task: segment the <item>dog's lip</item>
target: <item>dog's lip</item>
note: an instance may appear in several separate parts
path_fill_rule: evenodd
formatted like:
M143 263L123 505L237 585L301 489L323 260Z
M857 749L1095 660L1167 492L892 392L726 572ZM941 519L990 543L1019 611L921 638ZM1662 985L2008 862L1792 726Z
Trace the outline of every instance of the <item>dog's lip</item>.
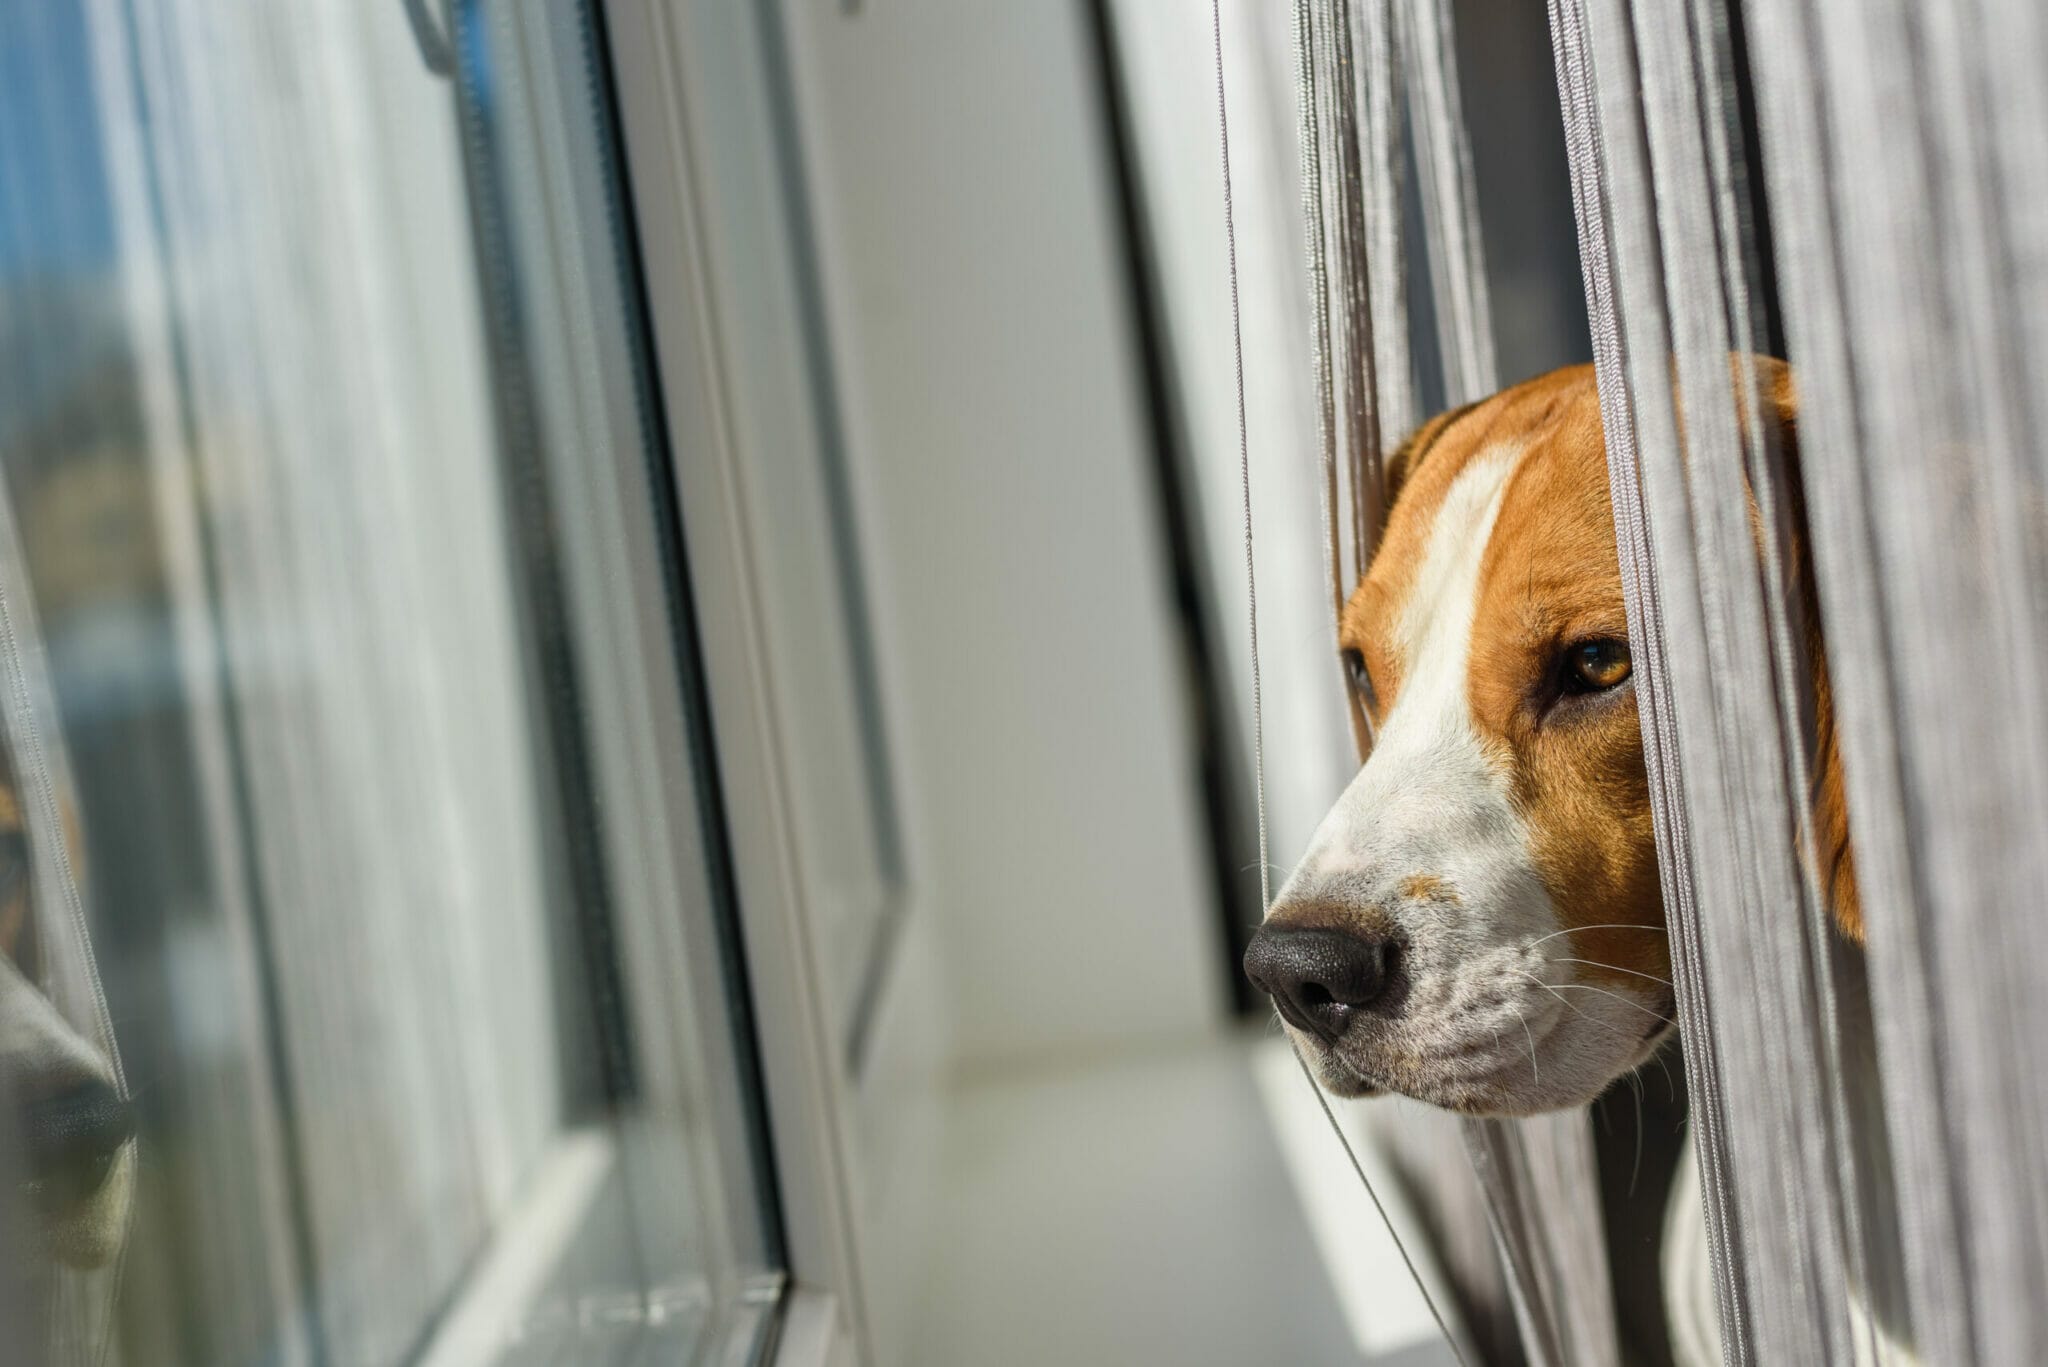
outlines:
M1494 1086L1531 1075L1531 1055L1547 1042L1557 1022L1548 1020L1533 1023L1533 1032L1525 1037L1519 1028L1511 1036L1477 1032L1465 1038L1452 1040L1400 1058L1397 1066L1411 1074L1436 1074L1414 1092L1381 1079L1386 1073L1331 1050L1323 1050L1325 1079L1337 1074L1374 1090L1344 1095L1372 1095L1394 1093L1446 1109L1475 1113L1484 1113L1473 1098L1496 1091L1506 1094L1515 1088ZM1445 1101L1448 1088L1469 1099L1464 1105Z
M1324 1089L1347 1099L1369 1099L1386 1094L1391 1088L1364 1076L1346 1062L1333 1056L1326 1056L1321 1072Z
M1442 1080L1463 1088L1485 1088L1489 1083L1528 1068L1528 1056L1520 1051L1489 1051L1486 1057L1475 1057L1472 1053L1453 1049L1443 1049L1395 1060L1393 1072L1413 1075L1441 1070L1450 1074ZM1343 1096L1363 1097L1394 1093L1420 1100L1429 1100L1391 1081L1386 1070L1372 1068L1332 1050L1324 1053L1322 1070L1326 1083L1340 1082ZM1340 1087L1333 1085L1330 1090L1339 1091Z
M1677 1009L1674 989L1665 987L1651 1005L1654 1015L1662 1019L1654 1019L1650 1021L1643 1037L1646 1042L1660 1038L1666 1032L1677 1028Z

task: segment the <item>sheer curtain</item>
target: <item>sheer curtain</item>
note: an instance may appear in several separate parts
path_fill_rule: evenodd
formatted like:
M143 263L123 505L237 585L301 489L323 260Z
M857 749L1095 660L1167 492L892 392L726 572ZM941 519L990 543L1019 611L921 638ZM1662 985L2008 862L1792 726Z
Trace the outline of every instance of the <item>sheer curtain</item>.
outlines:
M5 280L11 420L0 436L18 517L0 518L0 670L10 762L33 857L35 984L116 1075L131 1060L142 1133L133 1228L101 1271L58 1271L23 1293L49 1308L49 1333L0 1332L29 1361L104 1362L118 1291L121 1345L130 1361L388 1363L412 1357L503 1223L525 1205L592 1088L563 933L524 621L454 87L427 69L401 5L92 4L65 25L23 14L9 36L26 51L0 188L23 241L103 241L89 271L22 270ZM104 358L89 382L36 359L60 347ZM64 799L66 735L79 758L81 800ZM74 210L37 220L39 196ZM92 968L97 936L110 992Z
M0 1205L0 1343L34 1363L71 1364L105 1360L121 1278L122 1248L132 1221L136 1155L132 1141L118 1144L85 1213L38 1227L44 1191L61 1190L67 1175L48 1159L82 1117L55 1109L97 1080L110 1089L101 1106L124 1109L129 1090L88 923L72 839L76 794L16 521L5 497L0 495L0 778L9 831L22 848L9 851L6 897L14 923L0 944L0 1110L26 1116L26 1125L0 1127L0 1180L8 1191L35 1191L26 1211L10 1201Z
M463 180L447 85L426 71L398 6L221 4L91 9L131 334L147 404L145 433L181 678L188 689L228 944L268 954L278 1053L327 1348L337 1362L394 1361L413 1341L559 1122L560 1090L541 910L540 841ZM247 1199L243 1172L219 1173L238 1188L209 1194L226 1206Z
M708 721L616 131L603 17L594 4L92 3L0 7L0 509L0 950L0 1356L32 1363L428 1363L745 1356L773 1330L784 1284Z

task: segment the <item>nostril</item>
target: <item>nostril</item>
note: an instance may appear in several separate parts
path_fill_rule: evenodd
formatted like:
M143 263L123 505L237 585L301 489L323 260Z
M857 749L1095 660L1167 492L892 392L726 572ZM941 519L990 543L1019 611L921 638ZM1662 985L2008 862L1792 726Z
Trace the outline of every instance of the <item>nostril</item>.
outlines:
M1399 942L1388 941L1375 943L1376 956L1372 972L1371 1001L1383 1003L1398 972L1397 964L1401 946Z
M1390 946L1383 941L1339 930L1290 928L1268 924L1256 933L1244 959L1248 978L1272 997L1281 1015L1291 1024L1333 1042L1348 1029L1357 1010L1378 1001L1386 990Z
M1380 996L1385 984L1386 946L1378 941L1363 941L1330 965L1323 981L1316 985L1335 1003L1352 1007L1368 1005Z

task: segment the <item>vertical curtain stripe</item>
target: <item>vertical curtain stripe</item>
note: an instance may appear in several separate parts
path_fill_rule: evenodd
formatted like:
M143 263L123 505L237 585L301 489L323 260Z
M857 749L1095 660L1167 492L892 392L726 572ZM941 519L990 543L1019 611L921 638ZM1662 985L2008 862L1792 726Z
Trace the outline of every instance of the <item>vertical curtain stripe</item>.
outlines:
M2034 905L2048 880L2048 601L2037 589L2048 566L2047 469L2035 437L2047 407L2048 109L2040 84L2048 27L2026 7L1832 0L1693 0L1682 8L1612 0L1553 0L1551 7L1683 1027L1704 1205L1727 1361L2032 1363L2048 1348L2038 1289L2048 1275L2048 1089L2020 1046L2048 1024L2039 985L2048 936ZM1822 894L1811 799L1818 719L1797 577L1810 572L1818 598L1845 767L1866 950L1836 936ZM1772 440L1768 373L1726 359L1759 343L1752 274L1774 267L1797 399L1796 444ZM1762 168L1742 165L1734 65L1739 20L1753 65ZM1768 210L1776 260L1762 263L1750 226ZM1806 556L1792 500L1802 486L1811 544Z
M1368 562L1382 522L1380 456L1386 439L1399 440L1416 413L1405 290L1401 163L1405 117L1416 149L1428 263L1439 323L1436 339L1453 404L1481 397L1498 385L1469 143L1463 124L1447 5L1432 2L1419 13L1366 0L1356 15L1348 0L1303 0L1297 7L1304 182L1334 599L1339 610ZM1620 1360L1587 1115L1574 1112L1519 1121L1468 1120L1459 1126L1482 1190L1529 1359L1546 1367L1602 1367ZM1348 487L1353 577L1346 577L1338 510Z

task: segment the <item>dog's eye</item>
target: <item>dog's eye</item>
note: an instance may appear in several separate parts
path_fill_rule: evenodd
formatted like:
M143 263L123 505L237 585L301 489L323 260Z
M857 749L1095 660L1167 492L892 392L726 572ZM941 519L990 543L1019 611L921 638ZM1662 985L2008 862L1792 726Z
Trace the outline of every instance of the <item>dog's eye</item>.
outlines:
M1377 710L1377 700L1372 681L1361 651L1350 647L1342 652L1342 659L1348 683L1362 703L1370 710Z
M1618 687L1631 676L1631 664L1628 643L1617 639L1602 639L1579 643L1568 648L1565 655L1564 683L1568 691L1580 693L1598 692Z

